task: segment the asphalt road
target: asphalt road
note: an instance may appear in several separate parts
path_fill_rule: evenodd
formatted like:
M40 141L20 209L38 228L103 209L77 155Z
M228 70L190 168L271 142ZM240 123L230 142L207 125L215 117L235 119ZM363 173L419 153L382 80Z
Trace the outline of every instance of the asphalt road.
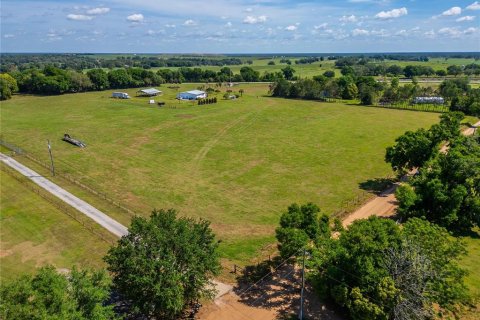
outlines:
M127 228L121 224L87 203L39 174L36 172L21 164L12 158L1 153L0 154L0 161L1 161L10 167L14 169L47 191L84 214L106 229L110 232L119 237L127 234Z

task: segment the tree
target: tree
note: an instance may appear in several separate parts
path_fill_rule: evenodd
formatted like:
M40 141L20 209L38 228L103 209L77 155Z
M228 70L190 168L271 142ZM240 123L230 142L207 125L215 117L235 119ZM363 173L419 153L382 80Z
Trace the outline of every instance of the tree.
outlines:
M244 81L249 82L255 82L259 81L259 73L260 72L256 71L250 67L245 66L240 69L240 74Z
M294 203L288 207L287 211L283 213L280 219L280 225L276 230L276 236L279 243L278 246L280 253L283 258L287 258L298 253L299 250L307 245L309 241L316 241L320 233L320 229L318 217L320 210L315 204L311 203L300 206Z
M93 319L104 320L117 318L111 305L105 305L110 295L110 281L104 271L80 271L74 268L70 274L66 276L57 272L53 266L47 266L40 269L35 276L25 275L9 284L2 286L0 293L0 312L2 319L45 319L52 320L61 319L72 320Z
M411 219L402 229L392 221L373 216L368 219L358 220L341 233L339 237L328 242L319 242L313 253L312 267L315 271L311 276L320 288L339 305L346 308L354 320L387 319L429 319L435 303L449 309L453 304L466 302L467 291L463 281L465 273L456 263L465 253L464 243L449 235L445 229L420 219Z
M87 72L87 76L90 78L94 90L105 90L109 88L108 76L106 72L102 69L92 69Z
M462 73L463 71L462 67L460 66L455 65L451 65L447 67L447 71L448 75L452 75L456 76Z
M286 80L292 80L293 76L296 71L289 65L288 64L285 68L281 69L282 72Z
M408 171L421 166L427 161L436 153L438 152L436 144L432 140L429 132L424 129L420 129L414 132L409 131L395 140L395 145L387 148L385 157L385 161L391 164L393 170L397 171L400 176Z
M108 80L110 84L111 88L126 88L130 86L131 86L133 80L130 74L124 69L115 69L117 70L113 70L108 73Z
M323 75L324 76L328 78L334 78L335 76L335 72L332 70L328 70L324 72Z
M2 73L1 75L0 73L0 100L6 100L10 99L13 93L18 91L18 87L16 79L14 78L10 75L6 73Z
M399 214L404 219L409 219L413 217L422 217L452 231L459 232L467 231L476 226L480 226L480 189L480 144L475 138L459 137L450 141L449 151L445 154L439 154L429 162L426 170L420 170L420 174L410 182L410 186L402 188L398 198L399 204Z
M218 244L208 222L204 220L197 221L187 218L177 218L177 211L171 210L153 210L149 220L141 217L133 217L128 235L122 237L116 246L111 248L105 258L108 265L108 269L113 275L113 283L116 289L122 296L130 301L135 310L147 316L165 319L174 319L189 305L204 297L211 298L214 292L211 277L218 274L220 269L217 250Z

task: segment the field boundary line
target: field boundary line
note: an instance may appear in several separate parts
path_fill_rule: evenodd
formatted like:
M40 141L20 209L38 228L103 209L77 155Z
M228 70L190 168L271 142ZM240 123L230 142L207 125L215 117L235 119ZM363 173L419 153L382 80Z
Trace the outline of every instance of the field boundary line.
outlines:
M36 172L21 164L12 158L0 153L0 160L6 165L19 172L35 183L39 186L58 198L84 214L115 235L119 237L128 234L128 229L124 226L115 220L99 210L47 179Z
M51 194L47 192L41 188L32 183L24 176L20 176L20 174L6 164L2 164L0 167L2 172L3 172L11 177L46 201L52 205L60 211L79 223L92 234L98 237L107 243L113 245L116 241L112 239L109 239L104 235L99 232L93 227L92 228L91 223L79 218L78 214L81 213L73 207L64 205L63 201L59 201L47 195Z
M56 175L81 188L106 201L129 214L131 217L139 215L136 212L126 207L119 202L109 197L106 193L98 191L93 188L88 186L74 178L67 173L59 172L59 170L56 170ZM15 155L20 155L25 157L29 160L46 169L49 170L51 169L49 165L33 156L31 153L15 145L4 140L3 137L0 137L0 145L14 152Z

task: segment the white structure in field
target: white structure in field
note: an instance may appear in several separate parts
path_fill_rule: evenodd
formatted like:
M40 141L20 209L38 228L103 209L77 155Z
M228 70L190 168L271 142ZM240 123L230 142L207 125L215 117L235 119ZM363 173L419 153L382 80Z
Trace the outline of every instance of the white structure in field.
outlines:
M435 97L415 97L413 101L416 104L444 104L445 102L444 98L443 97L439 97L433 96Z
M207 93L205 91L197 90L192 90L190 91L182 92L177 94L177 99L182 100L193 100L202 99L207 97Z
M144 96L156 96L162 93L163 92L159 90L154 88L150 88L148 89L144 89L137 91L138 94Z
M112 94L112 98L128 99L131 97L127 94L129 93L121 92L113 92Z

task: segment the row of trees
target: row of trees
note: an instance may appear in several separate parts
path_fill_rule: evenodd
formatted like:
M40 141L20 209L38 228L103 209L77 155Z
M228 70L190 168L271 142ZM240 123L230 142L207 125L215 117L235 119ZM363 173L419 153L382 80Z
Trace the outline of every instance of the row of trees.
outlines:
M70 69L78 71L82 71L86 69L101 68L107 68L111 69L115 68L136 67L148 69L156 67L183 67L206 66L220 66L231 65L252 64L252 60L245 60L235 57L211 57L189 56L173 56L169 57L165 56L145 55L120 55L116 56L106 55L72 54L2 54L2 58L0 62L0 71L3 72L21 71L33 68L42 69L47 66L54 66L65 70Z
M454 232L465 232L474 227L480 226L480 156L480 137L466 137L460 134L460 124L464 114L457 112L442 115L440 124L433 125L429 130L421 129L413 132L409 131L397 139L394 146L387 148L385 159L399 175L416 168L420 171L397 190L397 198L399 202L398 215L404 219L415 217L425 218ZM439 147L443 144L448 145L448 152L441 152Z
M35 276L26 275L8 284L2 284L0 291L0 317L5 320L22 319L110 320L123 318L125 315L137 319L178 319L185 311L194 310L200 299L212 297L215 290L211 278L219 273L220 267L217 250L218 245L207 221L196 221L186 218L178 218L174 210L152 211L150 219L137 217L133 218L128 234L120 239L116 245L112 247L104 259L113 280L103 271L80 271L75 268L67 274L60 274L52 266L41 268ZM115 310L111 297L119 296L118 302L122 302L123 309Z
M18 90L22 92L48 95L88 91L151 86L157 86L164 83L201 82L217 83L233 81L238 82L245 82L274 81L278 79L295 80L293 67L287 66L280 71L271 73L267 72L262 75L257 71L247 66L241 68L239 73L235 74L229 67L223 67L217 72L210 70L204 70L200 68L189 68L183 67L175 70L167 69L161 69L156 72L142 68L120 68L108 71L101 69L91 69L85 73L72 70L65 70L52 66L48 66L42 69L30 69L1 74L0 80L2 99L9 99L12 93Z
M404 67L395 64L388 66L382 63L372 63L370 59L366 58L349 57L347 58L341 58L335 61L335 65L339 70L340 68L343 75L370 76L393 76L397 77L402 76L409 78L424 76L428 77L435 76L444 77L448 75L455 76L464 75L468 76L475 75L480 75L480 64L474 63L468 64L464 66L455 65L451 65L444 69L440 69L434 70L431 66L425 65L408 65Z

